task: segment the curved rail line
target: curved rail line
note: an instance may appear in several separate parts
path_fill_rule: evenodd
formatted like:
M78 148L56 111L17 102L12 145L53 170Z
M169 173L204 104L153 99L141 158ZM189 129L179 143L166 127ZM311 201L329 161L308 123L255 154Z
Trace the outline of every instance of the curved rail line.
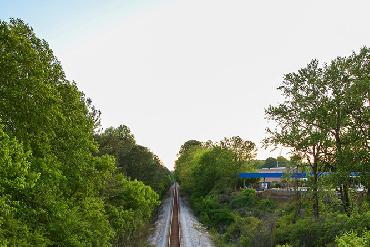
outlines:
M170 227L169 232L168 247L180 247L180 233L179 208L180 210L179 204L179 200L177 184L176 183L172 192L173 194L173 201L172 206Z

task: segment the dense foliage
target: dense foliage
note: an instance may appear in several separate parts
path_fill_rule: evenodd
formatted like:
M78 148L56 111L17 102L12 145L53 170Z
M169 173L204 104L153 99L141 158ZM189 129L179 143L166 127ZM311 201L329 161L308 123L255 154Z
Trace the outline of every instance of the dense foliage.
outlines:
M60 64L46 42L36 37L32 29L20 20L10 20L10 22L0 22L0 246L109 246L114 245L127 246L144 245L135 238L150 219L152 212L159 202L159 196L152 188L138 181L133 181L123 175L116 165L114 156L102 155L94 138L94 130L98 121L98 112L78 89L74 83L67 80ZM132 157L139 154L133 152Z
M364 47L360 52L344 58L338 57L330 63L320 67L318 61L314 60L306 67L295 73L287 74L280 88L286 100L277 106L270 106L266 111L267 118L276 122L276 127L267 129L269 135L264 141L265 145L285 146L292 150L292 157L290 161L281 156L276 159L271 157L263 161L253 160L253 150L241 164L236 154L238 150L229 145L210 145L206 143L191 141L192 145L184 144L179 153L175 173L183 191L187 193L192 207L202 222L210 228L219 246L368 246L370 225L369 196L369 114L368 98L370 85L370 50ZM271 168L279 164L286 166L291 172L307 172L311 175L305 183L308 188L308 192L298 192L298 185L304 182L285 177L284 180L294 185L295 193L287 199L266 198L267 193L258 194L252 189L238 189L237 172L241 170L246 171L256 168ZM330 172L330 175L320 177L321 172Z
M203 196L217 189L230 192L238 186L238 172L243 168L247 167L249 163L248 162L255 156L256 150L255 144L249 141L245 141L237 136L230 138L226 138L218 143L207 142L203 143L197 141L191 140L187 142L181 147L178 158L175 164L175 174L177 179L181 184L184 191L198 196Z
M256 213L269 212L273 206L271 201L267 200L258 201L256 196L254 190L248 190L241 193L232 192L241 186L238 178L238 174L241 170L254 168L250 167L250 162L255 156L256 148L252 142L243 140L239 137L233 137L231 138L226 138L218 143L188 141L181 147L178 158L175 165L175 174L177 179L181 185L181 190L189 196L190 203L193 209L200 219L202 223L210 227L217 237L216 241L221 245L228 243L241 243L237 246L244 246L248 244L258 243L259 238L253 235L262 236L261 231L264 227L261 220L253 216Z
M278 88L285 98L284 102L276 106L270 106L266 111L267 118L276 122L276 127L267 129L269 136L265 139L266 144L282 145L291 148L293 153L307 163L313 175L311 180L312 184L314 216L319 218L319 209L318 174L324 171L333 172L332 178L333 186L340 188L342 207L346 214L350 215L352 211L352 204L350 200L351 172L358 172L360 180L365 187L369 188L370 155L369 128L370 111L368 107L370 78L370 49L364 47L357 53L352 54L348 57L339 57L327 64L320 66L318 60L313 60L305 67L294 73L286 74L282 85Z
M268 157L267 159L256 164L257 167L260 168L267 168L280 167L284 167L289 163L287 159L286 158L282 156L278 156L277 158L272 157Z
M108 154L116 157L118 169L119 169L127 176L133 179L137 179L142 181L147 185L154 189L158 193L162 195L166 192L171 182L171 172L165 167L164 167L159 158L155 155L147 148L136 144L134 137L130 130L127 126L122 125L117 128L112 127L105 130L103 133L95 135L95 137L100 147L99 154L102 155Z

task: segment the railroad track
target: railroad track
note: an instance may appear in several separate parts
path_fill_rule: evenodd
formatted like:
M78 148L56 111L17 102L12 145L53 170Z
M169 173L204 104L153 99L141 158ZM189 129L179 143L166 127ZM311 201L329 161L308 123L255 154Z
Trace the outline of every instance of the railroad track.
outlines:
M176 183L172 192L173 194L173 198L171 216L171 222L169 232L168 247L180 247L180 229L179 212L180 214L179 208L180 210L179 204L178 187Z

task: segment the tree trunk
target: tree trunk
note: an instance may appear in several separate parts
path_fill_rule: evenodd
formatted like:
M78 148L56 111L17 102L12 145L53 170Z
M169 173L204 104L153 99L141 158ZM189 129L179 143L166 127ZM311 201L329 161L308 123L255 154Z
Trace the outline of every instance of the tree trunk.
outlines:
M350 201L349 194L349 185L346 177L345 179L341 184L340 190L341 196L341 200L343 208L345 212L348 217L351 215ZM339 126L335 131L335 137L337 153L336 158L336 162L337 170L343 165L343 161L342 146L340 135L340 131Z
M299 184L299 180L300 179L296 178L295 188L296 192L296 208L295 215L293 221L294 224L299 217L301 213L302 204L301 201L301 194L299 190L298 191Z
M313 174L313 187L312 185L313 193L313 215L315 219L318 219L319 217L319 203L318 186L318 172L316 160L312 166Z
M342 202L344 210L347 216L350 217L351 213L351 209L349 195L349 187L347 183L344 183L343 186L343 198Z

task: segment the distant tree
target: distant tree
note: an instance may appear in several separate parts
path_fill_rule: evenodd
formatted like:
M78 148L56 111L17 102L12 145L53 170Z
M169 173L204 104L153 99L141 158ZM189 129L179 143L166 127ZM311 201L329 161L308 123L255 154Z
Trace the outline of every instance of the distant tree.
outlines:
M278 163L278 166L285 166L289 161L289 160L282 156L278 156L276 159Z
M200 160L204 154L211 149L201 146L192 146L192 147L183 152L182 153L175 162L175 178L181 185L182 190L189 193L193 192L196 187L195 183L198 177L194 176L195 168L196 170L199 165Z
M269 157L264 161L264 165L263 163L262 168L272 168L277 166L277 159L272 157Z
M249 161L242 164L241 169L240 171L242 172L249 171L253 171L257 169L262 168L265 161L263 160L259 160L253 159Z
M200 159L198 164L195 168L193 174L195 182L195 189L199 194L204 195L208 194L211 190L220 191L232 191L235 186L235 178L238 172L240 167L238 163L234 158L234 154L231 150L227 149L223 149L219 147L215 147L210 150L203 153L202 157Z
M213 143L208 140L206 144L194 140L188 141L181 147L178 158L175 164L175 174L185 191L205 195L212 190L219 191L230 191L236 189L239 179L238 175L242 168L249 170L255 169L251 163L256 153L256 148L253 142L244 140L238 136L229 138L225 138L218 143Z
M190 141L186 141L180 148L178 155L180 155L187 151L188 150L193 147L200 146L202 146L202 142L195 140L188 140Z
M268 168L281 167L285 166L290 161L286 159L286 158L282 156L278 156L277 158L271 157L269 157L258 167L263 168Z
M208 148L212 148L218 145L216 144L218 143L214 143L212 140L208 140L204 142L202 142L202 146Z
M151 186L157 193L162 194L167 190L170 182L170 171L165 167L163 165L159 158L155 155L146 147L136 144L135 138L128 127L124 125L121 125L116 128L111 127L99 134L95 134L95 138L100 147L99 151L99 155L107 154L112 155L116 158L118 168L127 176L133 179L137 179L141 181L145 184Z
M106 129L106 130L99 134L95 134L95 139L99 145L99 149L98 154L100 155L107 154L115 156L119 164L118 166L123 169L124 172L127 172L126 168L123 163L122 160L129 154L131 150L135 147L136 143L134 136L128 127L124 125L120 125L120 126L116 128L110 127Z
M247 140L243 140L242 138L238 136L235 136L230 138L225 138L219 142L221 143L219 144L221 148L227 149L233 152L237 161L244 162L249 161L254 158L255 158L257 149L256 150L256 145L252 142Z

